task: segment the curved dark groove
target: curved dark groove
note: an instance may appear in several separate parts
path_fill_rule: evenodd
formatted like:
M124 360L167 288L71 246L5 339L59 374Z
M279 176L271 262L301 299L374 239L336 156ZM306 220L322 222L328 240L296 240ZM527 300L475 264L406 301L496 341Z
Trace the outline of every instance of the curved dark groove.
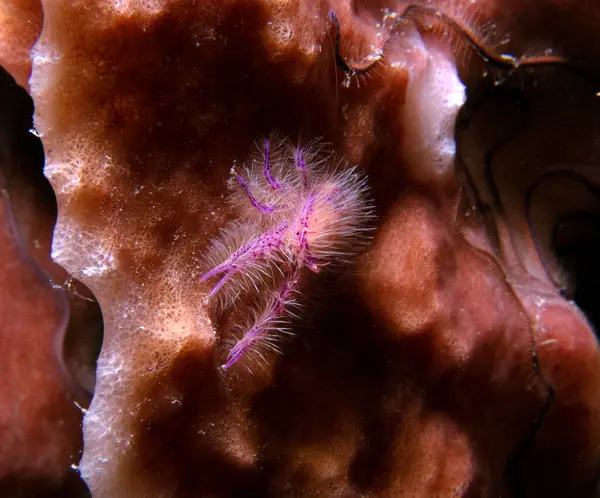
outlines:
M496 254L500 254L500 239L496 224L493 218L493 211L489 204L484 202L478 192L475 181L469 169L465 164L459 153L457 151L456 160L456 167L461 173L467 185L468 193L468 197L472 198L475 204L476 212L482 216L486 236Z
M532 226L530 210L526 207L530 205L531 199L540 185L551 177L559 176L563 175L573 177L584 186L585 186L590 193L600 201L600 189L584 176L580 173L564 169L549 171L535 180L529 187L526 192L525 199L525 207L526 205L525 216L526 220L529 226ZM548 269L544 260L540 255L540 260L545 269L548 276L553 282L556 287L560 287L551 273ZM535 237L531 237L537 252L541 255L542 251L539 246L539 244ZM565 220L561 219L554 228L552 238L553 241L559 226L560 222ZM566 215L567 217L571 215Z
M461 167L473 190L477 201L477 207L487 221L490 214L505 217L505 210L502 203L499 189L494 176L494 164L495 156L514 139L518 137L530 124L529 106L522 89L503 86L489 93L485 93L471 105L466 103L457 120L456 129L466 130L473 115L489 101L502 95L515 95L514 102L520 106L521 112L519 119L513 129L491 147L487 151L484 158L483 167L486 185L492 196L492 206L481 200L471 174L465 166L460 149L457 150L457 166ZM528 189L524 202L524 206L528 205L530 198L538 184L546 175L535 181ZM497 229L489 227L486 222L486 230L492 235L491 242L498 241ZM594 195L600 198L600 191L586 180L584 180ZM513 234L509 231L510 237L513 238ZM528 215L525 219L530 222Z
M521 469L523 461L526 457L529 450L535 442L538 433L542 426L546 416L550 409L555 398L555 389L548 379L544 376L543 372L537 351L537 347L531 323L528 323L528 329L532 351L531 364L536 376L545 387L545 399L529 431L516 447L512 454L508 458L506 467L504 473L506 480L514 491L516 498L524 498L525 496L523 480L521 474ZM496 256L480 248L472 246L474 250L502 271L502 265ZM518 294L509 281L505 279L505 283L515 300L523 310L524 316L529 316ZM467 240L463 239L467 244Z
M495 212L496 216L501 216L507 223L505 210L501 198L499 189L495 180L493 166L494 168L494 160L499 151L509 145L511 141L519 136L527 127L530 121L529 116L529 107L527 101L524 97L523 92L517 89L511 90L516 93L519 97L514 101L518 103L521 111L519 118L515 126L510 133L509 133L488 150L485 155L483 169L486 183L492 195L494 203L493 209ZM514 235L507 224L508 232L512 246L515 247ZM528 272L522 263L521 258L517 257L518 262L524 272Z
M104 337L103 333L104 327L102 311L98 302L93 294L83 283L70 277L62 286L68 296L71 310L68 324L59 351L59 357L70 377L77 386L82 405L89 406L95 388L97 362Z
M500 68L510 68L515 69L527 65L558 65L563 66L569 64L567 60L561 57L544 55L540 56L524 56L518 57L508 54L495 54L485 49L481 44L477 42L475 35L469 30L447 15L437 9L420 5L411 4L405 8L404 12L398 17L398 23L411 17L422 16L428 16L433 17L439 20L451 29L466 42L479 58L488 64L494 65ZM396 23L392 28L397 27Z
M341 54L341 33L339 21L334 11L330 10L329 15L334 27L335 32L334 53L336 64L339 68L347 74L348 78L352 78L354 76L365 75L380 62L380 57L372 62L361 67L356 65L354 67L349 65Z
M600 264L597 260L597 255L600 250L600 212L581 211L571 213L565 216L556 224L552 237L553 249L562 266L574 280L572 288L568 289L569 294L563 297L573 300L585 315L598 338L600 327L600 311L597 304L597 291L600 281ZM586 226L585 235L586 240L585 247L577 244L568 244L560 246L557 243L557 233L563 224L583 222Z
M483 216L487 235L497 254L500 254L500 239L496 222L489 218L495 215L504 216L504 211L501 204L499 191L493 178L492 163L497 152L504 147L520 134L525 126L526 117L524 111L515 127L486 152L483 165L486 182L492 196L492 205L481 199L475 181L462 156L461 150L457 146L456 165L461 171L468 182L470 190L475 199L477 210ZM494 91L485 93L472 104L466 103L461 110L458 116L455 129L467 130L472 118L485 104L501 95L516 96L515 102L521 103L522 94L519 90L503 87L496 87Z
M532 338L533 352L532 360L535 366L536 372L542 382L546 383L546 399L533 423L529 433L525 437L517 446L511 456L509 457L505 473L507 480L514 491L517 498L525 498L525 494L523 480L521 471L522 463L526 456L528 451L534 444L538 433L542 426L555 398L555 391L553 386L543 375L535 347L535 340L532 334L530 326L530 334Z
M493 205L484 202L479 195L474 178L462 158L461 149L457 148L457 167L461 169L475 199L478 211L482 214L487 234L493 236L490 240L499 256L500 246L499 236L496 223L493 219L494 215L503 217L504 213L500 199L499 191L493 177L492 165L496 154L522 132L527 122L527 108L520 107L522 111L516 125L486 152L483 165L486 182L492 196ZM546 388L545 399L528 433L517 446L508 460L505 472L506 479L517 497L525 497L521 468L529 450L535 442L538 433L553 402L555 394L554 387L544 376L538 356L535 337L530 323L528 328L532 352L532 367L536 375ZM457 120L456 129L462 127L466 130L473 115L488 102L492 99L498 97L499 93L516 96L516 102L523 104L521 90L498 86L496 91L485 93L469 107L465 106L465 110L462 114L462 119ZM522 303L518 295L509 282L505 282L518 302ZM480 249L474 248L481 252L501 266L497 258Z

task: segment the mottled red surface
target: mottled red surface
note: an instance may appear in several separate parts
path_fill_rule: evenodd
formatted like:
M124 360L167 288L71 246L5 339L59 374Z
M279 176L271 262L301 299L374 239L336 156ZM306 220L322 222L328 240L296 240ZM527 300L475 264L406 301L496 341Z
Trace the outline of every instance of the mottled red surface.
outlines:
M579 198L557 202L556 186L534 206L531 187L552 172L597 164L595 84L571 69L527 68L492 82L482 82L481 65L459 41L446 32L422 33L426 45L466 64L459 72L471 84L469 105L459 120L457 166L435 169L428 151L413 148L420 113L409 113L412 96L406 86L418 80L425 53L404 51L415 40L396 32L385 48L384 62L370 76L345 88L334 58L335 31L328 13L333 6L341 25L341 55L356 64L379 43L374 24L384 3L219 1L167 1L162 5L130 3L138 9L116 12L105 2L45 1L47 16L32 87L48 161L47 170L59 203L59 260L96 293L105 315L105 338L95 399L86 423L84 473L96 496L459 496L590 496L597 477L600 441L600 360L596 338L577 307L561 296L542 248L548 243L546 212ZM254 140L274 130L295 139L320 136L368 173L379 220L371 248L357 261L356 272L316 279L297 336L267 370L252 377L220 372L226 320L213 315L202 301L208 288L198 282L197 262L210 238L232 217L222 198L230 165L243 161ZM598 55L594 4L550 2L481 2L481 10L453 1L444 12L471 28L492 51L508 32L512 53L534 55L550 46L594 73L590 62ZM496 35L483 36L488 19L496 20ZM46 64L51 49L62 55L62 60ZM596 184L592 167L586 168L586 181Z
M63 496L66 483L78 479L70 466L79 460L81 447L80 436L81 411L73 404L73 398L65 388L65 373L61 371L56 355L57 341L68 322L68 306L64 293L53 290L47 279L23 250L14 227L6 192L3 191L0 213L3 228L0 237L0 257L2 261L0 280L0 374L3 380L0 390L0 493L4 496ZM82 487L75 483L73 490Z
M16 228L5 179L6 168L2 167L0 179L0 259L3 265L0 274L0 347L0 442L0 493L6 496L51 496L52 492L62 487L68 479L72 479L70 465L77 462L80 456L81 445L79 436L81 415L66 387L66 372L62 372L56 354L61 344L60 339L68 323L68 303L64 292L55 290L28 253ZM26 157L8 153L5 133L3 137L2 163L18 160L29 161Z
M82 414L73 401L87 405L87 398L75 386L62 360L63 339L68 327L77 322L81 333L85 333L86 323L76 319L78 299L52 285L49 275L61 284L67 273L50 260L51 234L56 215L55 200L50 187L42 174L43 154L39 140L28 131L32 126L30 97L3 71L0 75L0 104L2 115L0 126L0 176L2 240L0 246L0 376L3 380L0 391L0 495L18 498L25 497L79 496L85 489L71 465L79 461L82 448L81 425Z

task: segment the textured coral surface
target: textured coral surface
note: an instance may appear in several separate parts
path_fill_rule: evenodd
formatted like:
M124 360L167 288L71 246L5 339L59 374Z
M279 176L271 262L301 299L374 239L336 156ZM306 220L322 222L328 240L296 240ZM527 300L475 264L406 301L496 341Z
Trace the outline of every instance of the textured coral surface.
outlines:
M591 62L599 55L598 10L592 1L569 7L566 2L432 2L401 17L407 2L312 2L296 0L43 0L44 28L34 51L31 91L36 106L35 123L46 153L45 173L56 194L59 212L52 245L52 258L91 289L101 306L105 330L93 401L85 418L81 475L95 497L146 496L408 496L412 497L587 496L593 491L600 459L600 356L592 327L577 304L592 317L594 306L580 296L584 285L571 256L597 212L598 105ZM294 338L252 375L234 365L224 371L232 314L249 312L245 300L219 311L207 299L214 283L202 279L211 241L240 214L228 200L227 184L259 140L275 132L296 144L320 138L366 174L377 217L371 245L347 269L308 279L302 290L302 319L293 323ZM496 58L486 66L478 49L497 54L506 51L525 59Z

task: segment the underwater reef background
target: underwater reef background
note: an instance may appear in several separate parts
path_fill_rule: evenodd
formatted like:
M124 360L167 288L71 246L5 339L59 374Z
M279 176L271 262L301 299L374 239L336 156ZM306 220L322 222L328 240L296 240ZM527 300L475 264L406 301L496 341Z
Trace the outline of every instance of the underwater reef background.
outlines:
M600 7L593 0L478 1L141 0L5 0L0 6L0 397L0 497L56 497L335 496L344 497L595 497L600 489L600 357L597 338L600 231L600 66ZM216 291L241 272L248 278L224 294Z

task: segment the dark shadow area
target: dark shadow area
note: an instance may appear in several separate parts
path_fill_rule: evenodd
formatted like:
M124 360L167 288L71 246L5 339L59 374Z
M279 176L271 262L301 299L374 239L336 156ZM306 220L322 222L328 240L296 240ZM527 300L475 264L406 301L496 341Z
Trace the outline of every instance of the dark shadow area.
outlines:
M69 475L65 482L59 483L55 481L41 479L24 475L16 476L3 476L0 479L0 496L11 498L87 498L91 496L86 486L77 473L74 472Z
M600 330L600 257L600 213L596 212L571 213L557 224L554 231L554 246L557 256L570 278L571 286L565 291L565 298L574 300L594 327L597 337Z
M457 120L458 173L465 176L463 188L479 214L497 258L504 262L507 246L514 250L525 275L534 275L542 281L549 282L550 291L575 302L597 333L599 317L597 311L600 294L600 273L595 258L598 253L598 214L600 206L600 154L597 138L600 127L600 106L596 92L598 81L593 75L570 65L524 67L506 74L499 85L494 81L484 81L479 87L470 89L468 100ZM549 383L547 403L543 404L530 432L516 449L507 469L516 497L526 497L543 482L544 464L532 462L533 448L553 403L562 401L560 394L557 400ZM559 490L548 483L538 489L545 489L543 496L563 496L573 491ZM586 433L569 427L574 439L585 439ZM586 496L594 484L589 482L589 488L580 489L577 496ZM544 367L542 363L538 372L542 383Z

